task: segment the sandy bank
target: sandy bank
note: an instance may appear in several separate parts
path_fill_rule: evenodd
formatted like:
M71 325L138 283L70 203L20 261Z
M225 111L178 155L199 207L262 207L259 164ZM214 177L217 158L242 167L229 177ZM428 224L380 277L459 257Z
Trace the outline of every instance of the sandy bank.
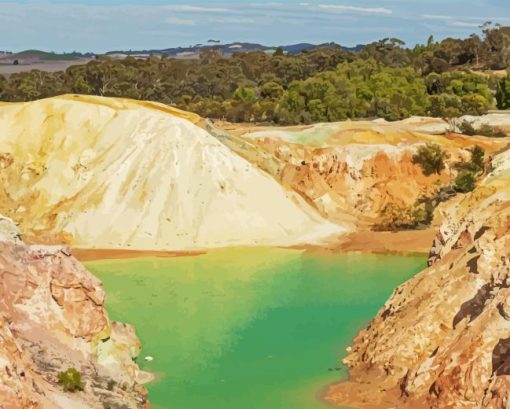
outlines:
M334 249L337 251L354 251L382 253L387 252L409 253L413 252L420 253L428 253L435 237L437 233L437 228L432 227L424 230L414 230L393 232L359 231L345 235Z
M88 249L72 248L71 251L74 257L83 262L90 261L112 259L123 259L149 257L169 257L192 256L203 254L205 252L195 251L153 251L135 250L113 249Z
M437 233L437 228L433 227L425 230L391 232L359 231L343 235L331 240L329 244L285 247L278 246L284 248L302 249L307 252L353 252L376 253L428 253L433 240ZM110 249L94 249L72 248L71 251L74 257L83 262L89 261L113 259L127 259L132 258L155 257L171 258L175 257L194 256L206 254L207 250L201 251L157 251Z

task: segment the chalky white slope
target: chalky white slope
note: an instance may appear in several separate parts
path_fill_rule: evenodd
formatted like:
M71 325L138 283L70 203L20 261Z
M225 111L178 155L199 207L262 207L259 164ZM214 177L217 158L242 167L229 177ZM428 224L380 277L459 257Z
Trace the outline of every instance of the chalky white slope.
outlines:
M21 229L34 235L55 234L76 247L115 249L180 250L245 245L289 245L315 241L342 232L343 228L325 221L297 195L284 189L272 178L233 152L195 124L200 119L194 115L153 103L85 96L63 96L29 103L0 105L0 145L1 211L19 223Z

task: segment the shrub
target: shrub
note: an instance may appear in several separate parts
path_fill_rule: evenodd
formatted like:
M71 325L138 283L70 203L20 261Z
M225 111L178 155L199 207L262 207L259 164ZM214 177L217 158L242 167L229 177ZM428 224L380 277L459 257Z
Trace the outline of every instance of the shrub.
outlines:
M114 387L115 389L116 383L112 378L111 380L109 380L107 384L107 388L109 391L113 391Z
M431 143L428 143L424 146L420 146L416 154L412 158L412 163L420 165L422 169L424 175L429 176L435 173L439 175L445 168L445 160L449 157L448 153L441 149L439 145Z
M434 212L434 206L429 198L417 202L414 206L407 208L402 208L392 203L385 206L381 213L382 221L374 226L374 230L379 231L415 230L424 227L428 226L432 223Z
M501 128L497 127L493 127L487 124L483 124L478 128L477 133L480 135L490 137L505 137L508 135Z
M481 115L486 114L491 107L489 101L481 95L477 94L469 94L461 97L462 109L463 113L469 115Z
M461 133L465 135L471 136L478 135L489 137L505 137L508 135L502 129L498 127L494 127L487 124L482 124L480 127L476 128L471 121L465 120L458 126Z
M431 201L427 199L424 203L416 205L411 212L412 228L418 228L421 226L428 226L432 223L434 214L434 207Z
M469 136L473 136L477 134L477 131L472 122L467 120L464 120L458 127L460 132L465 135Z
M471 171L466 170L459 173L455 180L455 184L454 186L455 190L459 192L466 193L474 190L476 183L476 179L474 175Z
M482 148L477 145L475 145L471 150L470 148L471 156L471 162L472 168L475 173L481 172L483 173L485 169L485 164L484 160L485 156L485 152L483 148Z
M485 168L485 164L484 160L485 156L485 150L477 145L476 145L471 149L469 150L471 154L471 158L469 162L462 161L455 164L454 167L458 170L464 170L472 172L474 175L479 174L484 172Z
M81 379L81 374L74 368L70 368L63 372L58 373L58 382L63 388L67 392L71 392L82 391L84 387L84 384Z

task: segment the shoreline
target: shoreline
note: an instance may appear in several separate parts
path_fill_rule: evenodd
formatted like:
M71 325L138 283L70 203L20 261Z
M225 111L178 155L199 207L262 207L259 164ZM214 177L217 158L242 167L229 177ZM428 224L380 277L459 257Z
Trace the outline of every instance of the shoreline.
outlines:
M346 235L343 240L333 249L337 251L355 251L381 253L424 253L428 254L432 246L433 241L437 234L437 228L433 226L422 230L405 230L393 232L389 231L380 231L362 230Z
M437 227L433 226L426 229L420 230L384 231L360 230L336 237L337 239L321 245L301 245L290 247L296 249L301 249L311 253L329 252L334 253L346 253L353 252L383 254L428 254L431 248L438 231Z
M206 252L202 250L192 251L175 251L153 250L139 250L117 249L89 249L70 247L71 254L81 262L105 260L133 259L147 257L154 257L169 258L189 256L196 256L205 254Z
M332 407L350 409L375 409L395 407L395 403L398 399L399 391L392 389L386 390L377 388L375 380L370 378L363 382L358 382L354 381L348 377L346 380L332 383L326 386L321 397L322 402Z
M302 250L308 253L346 253L355 252L381 254L428 254L437 233L436 226L421 230L383 231L361 230L338 236L322 244L309 244L289 246L250 246L255 247L272 247L286 249ZM172 250L168 251L162 250L101 249L91 249L79 248L70 246L71 253L79 260L83 262L122 259L133 259L147 257L156 257L167 258L197 256L206 254L211 251L226 249L229 247L194 250Z

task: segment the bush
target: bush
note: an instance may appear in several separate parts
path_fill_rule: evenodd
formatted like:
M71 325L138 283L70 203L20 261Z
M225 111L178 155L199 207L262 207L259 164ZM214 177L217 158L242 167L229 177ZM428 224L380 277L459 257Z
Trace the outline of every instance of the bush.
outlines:
M465 120L459 125L459 129L462 134L470 136L479 135L489 137L505 137L508 135L500 128L491 126L487 124L482 124L480 127L476 128L471 121Z
M464 193L470 192L470 191L474 190L476 183L476 179L473 173L470 171L465 170L465 171L460 172L458 176L456 177L455 182L454 189L459 192Z
M428 143L424 146L420 146L416 154L412 158L412 163L415 164L420 165L425 176L429 176L435 173L439 175L445 168L445 161L449 156L448 152L443 151L439 145L431 143Z
M487 124L483 124L478 128L477 133L480 135L490 137L505 137L508 135L502 129L497 127L493 127Z
M460 132L465 135L469 136L473 136L477 134L477 131L472 122L467 120L463 120L461 124L458 127Z
M485 172L485 163L484 159L485 157L485 153L484 149L476 145L472 149L468 149L471 154L471 160L467 162L462 161L455 164L454 167L458 170L464 170L472 172L475 175Z
M81 391L84 389L84 384L81 380L81 374L74 368L70 368L63 372L58 373L58 383L63 387L64 391L68 392L72 392Z
M416 230L430 225L432 222L434 214L434 206L431 200L426 199L418 202L414 206L407 208L401 208L392 203L385 206L381 213L382 221L374 226L374 230L379 231Z
M422 226L428 226L432 223L434 214L434 207L431 201L427 199L424 203L416 205L411 212L412 228L418 228Z

